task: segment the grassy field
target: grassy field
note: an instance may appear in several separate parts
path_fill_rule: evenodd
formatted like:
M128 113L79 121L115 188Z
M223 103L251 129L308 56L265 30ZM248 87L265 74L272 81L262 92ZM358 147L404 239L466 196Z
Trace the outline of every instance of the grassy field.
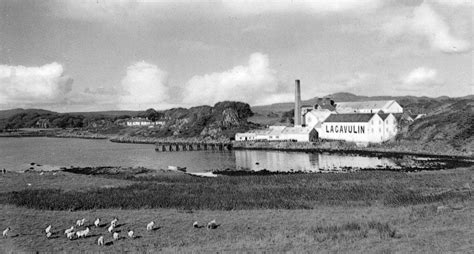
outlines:
M0 253L24 251L57 252L84 251L95 252L99 251L112 252L122 251L141 252L237 252L256 251L279 252L285 251L306 252L342 252L403 253L412 252L427 253L468 252L474 248L474 201L468 188L473 185L474 167L454 170L410 173L386 172L364 172L340 174L301 174L285 175L222 177L212 179L192 177L176 173L163 172L149 173L139 171L133 175L119 172L88 175L63 172L39 174L35 173L9 173L0 177L0 229L12 227L11 237L0 240ZM109 222L115 215L119 218L121 236L125 236L128 229L133 229L138 237L134 239L124 238L114 242L105 227L92 228L91 237L70 241L61 233L78 219L85 218L90 225L97 216ZM215 218L220 226L213 230L192 228L192 222L197 221L203 224ZM44 229L50 224L57 233L50 239L45 238ZM157 223L159 229L149 232L145 230L146 224L152 220ZM108 246L96 246L96 239L103 234ZM86 201L78 203L78 198Z

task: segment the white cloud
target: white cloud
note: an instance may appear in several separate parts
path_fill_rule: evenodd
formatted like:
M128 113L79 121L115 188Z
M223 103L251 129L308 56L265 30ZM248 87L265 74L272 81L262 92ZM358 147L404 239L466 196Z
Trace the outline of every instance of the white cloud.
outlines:
M394 17L388 22L382 26L382 32L390 37L408 37L414 35L419 36L427 40L431 47L432 48L447 53L460 53L469 51L471 47L470 41L459 37L453 34L451 29L445 19L441 16L427 3L424 3L413 9L412 16L400 16Z
M226 7L237 13L248 14L257 14L269 12L277 12L300 11L325 14L324 13L350 12L359 11L368 11L375 10L383 4L383 1L379 0L302 0L298 1L286 0L275 1L259 0L224 0L223 2Z
M55 62L38 67L14 66L4 65L0 65L0 105L5 105L8 107L13 107L33 105L48 104L57 103L63 100L66 94L71 92L73 79L63 75L64 70L62 65Z
M285 86L276 78L276 71L270 68L268 56L260 53L253 53L250 57L248 65L240 65L224 72L207 74L193 77L187 82L184 88L184 98L182 102L195 105L206 104L213 104L219 101L228 100L241 101L253 104L265 104L277 102L284 99L291 98L291 90L292 86Z
M167 81L167 74L165 71L161 70L155 65L143 61L130 65L127 69L127 74L122 80L121 84L122 86L122 93L119 97L119 108L128 109L144 109L152 107L154 108L160 105L164 102L168 100L168 88L166 83Z
M422 90L434 86L441 84L439 80L437 70L425 67L418 67L407 74L401 78L402 84L399 88L406 90Z
M472 1L473 0L431 0L431 2L435 2L441 4L456 7L471 7L473 6Z

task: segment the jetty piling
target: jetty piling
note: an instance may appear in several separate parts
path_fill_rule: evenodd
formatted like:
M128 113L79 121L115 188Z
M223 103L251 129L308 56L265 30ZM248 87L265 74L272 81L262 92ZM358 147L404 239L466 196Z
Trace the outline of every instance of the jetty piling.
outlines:
M229 141L228 143L222 142L187 142L185 141L181 142L178 141L174 142L157 142L154 149L158 152L162 152L183 151L189 151L212 150L221 151L226 150L232 150L232 145Z

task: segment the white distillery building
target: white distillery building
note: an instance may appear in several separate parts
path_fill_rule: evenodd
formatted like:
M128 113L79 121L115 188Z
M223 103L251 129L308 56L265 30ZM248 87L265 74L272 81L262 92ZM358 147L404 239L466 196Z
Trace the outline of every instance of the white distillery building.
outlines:
M346 141L366 144L369 143L380 143L392 139L397 133L397 122L395 117L391 114L356 113L358 114L350 113L352 114L332 114L319 126L316 127L320 138L330 140L342 140Z
M127 120L126 123L127 126L137 127L144 126L160 126L165 124L165 122L163 121L152 121L145 118L133 118Z
M403 113L403 108L394 100L387 100L385 101L369 101L347 102L338 102L336 105L336 109L337 113L395 113Z
M238 133L234 136L236 141L288 141L304 142L313 142L317 140L318 136L317 132L314 128L308 127L296 126L298 127L275 126L271 126L267 129L251 130L247 132L243 133Z

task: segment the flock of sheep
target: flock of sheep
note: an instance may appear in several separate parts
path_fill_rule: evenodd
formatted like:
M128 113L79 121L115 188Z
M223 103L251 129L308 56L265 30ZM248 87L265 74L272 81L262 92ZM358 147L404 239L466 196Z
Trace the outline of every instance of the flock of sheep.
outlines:
M85 227L86 218L81 219L76 221L76 225L69 228L64 231L64 233L69 240L71 240L88 237L90 233L90 229L88 225L84 230L79 230L80 227ZM107 229L107 230L112 236L113 240L116 241L120 239L119 233L115 229L118 224L118 218L114 217ZM219 226L216 222L216 220L213 220L207 224L207 229L214 229ZM45 229L46 238L50 238L53 234L51 224ZM155 223L156 222L152 221L146 225L146 231L152 231L155 227ZM100 246L104 246L104 236L100 235L97 240L97 244ZM3 231L3 238L7 238L12 228L8 227ZM98 217L94 222L93 225L97 228L101 227L101 221ZM129 229L127 234L130 239L135 239L134 231ZM201 227L196 220L193 224L193 228L199 228Z

